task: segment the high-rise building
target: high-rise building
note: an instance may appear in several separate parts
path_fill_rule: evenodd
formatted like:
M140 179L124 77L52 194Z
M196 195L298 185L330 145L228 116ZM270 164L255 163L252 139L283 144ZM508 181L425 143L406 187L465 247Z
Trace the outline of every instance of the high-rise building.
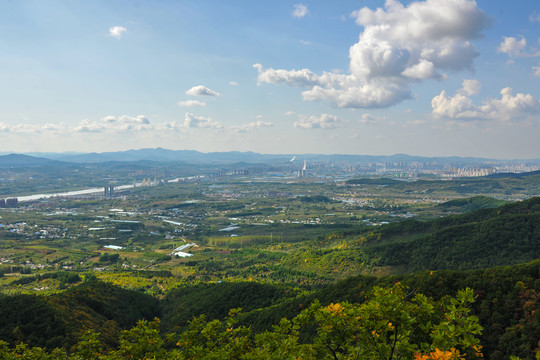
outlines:
M115 193L114 188L114 186L105 186L104 189L104 196L105 198L109 198L114 197Z
M9 198L5 200L5 207L16 207L18 204L18 198Z

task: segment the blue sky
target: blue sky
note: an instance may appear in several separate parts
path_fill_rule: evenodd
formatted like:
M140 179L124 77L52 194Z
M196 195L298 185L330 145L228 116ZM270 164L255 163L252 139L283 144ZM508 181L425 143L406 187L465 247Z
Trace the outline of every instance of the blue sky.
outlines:
M271 3L244 1L22 1L0 1L0 152L112 151L150 147L212 151L255 151L265 153L285 153L410 154L432 156L478 156L494 158L540 158L540 5L537 0L503 1L432 0L420 1L275 1Z

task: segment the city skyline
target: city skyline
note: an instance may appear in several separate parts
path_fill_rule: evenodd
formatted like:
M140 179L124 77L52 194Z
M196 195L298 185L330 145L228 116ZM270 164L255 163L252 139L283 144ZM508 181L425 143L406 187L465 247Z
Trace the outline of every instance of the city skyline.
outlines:
M0 3L0 152L98 152L145 148L191 149L203 152L226 151L253 151L261 153L390 154L403 153L426 156L472 156L503 159L540 158L540 10L532 0L518 2L450 0L402 1L344 1L336 4L322 1L278 1L268 5L245 1L221 2L167 1L127 3L119 1L73 2L24 0Z

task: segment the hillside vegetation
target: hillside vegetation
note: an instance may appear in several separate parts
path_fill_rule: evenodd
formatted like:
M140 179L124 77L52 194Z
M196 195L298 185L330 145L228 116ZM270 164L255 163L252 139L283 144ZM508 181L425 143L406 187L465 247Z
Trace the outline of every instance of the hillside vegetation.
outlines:
M0 314L2 314L2 325L0 329L0 339L13 344L23 341L29 345L52 348L57 347L68 347L75 342L86 330L91 329L101 333L105 345L112 346L116 344L121 330L134 326L139 320L146 319L150 320L159 315L158 300L148 295L135 291L128 290L106 283L95 281L90 281L57 294L45 297L34 295L17 295L0 298Z
M243 343L236 351L245 355L255 350L259 356L245 358L267 358L273 353L269 348L261 349L257 339L281 339L280 346L289 346L292 352L310 354L315 358L332 358L332 351L344 355L362 343L354 317L370 316L372 331L381 331L381 322L391 332L385 332L380 344L390 351L394 337L393 326L399 327L399 341L412 353L459 348L462 354L469 352L468 360L477 357L468 350L476 349L484 353L488 359L507 359L510 355L532 360L537 351L540 331L540 261L521 265L463 272L449 270L379 278L362 276L351 278L317 291L295 294L276 288L255 285L248 283L203 285L190 294L188 289L178 290L159 303L136 292L93 281L46 299L36 296L17 296L1 299L2 314L14 314L4 321L0 329L3 338L13 344L25 343L33 346L62 347L68 351L82 351L81 339L87 342L90 335L83 329L92 329L99 334L99 346L116 351L134 351L142 346L150 346L156 357L160 358L175 348L174 343L179 342L181 354L200 354L195 358L205 358L205 354L225 358L234 358L219 352ZM407 334L407 327L427 326L434 331L444 331L436 324L442 324L445 311L455 312L459 303L449 299L468 287L474 288L465 304L471 310L451 316L457 316L455 326L467 326L461 330L444 334L452 346L427 345L430 331L418 338ZM195 302L202 291L208 307L226 301L222 308L235 308L246 303L245 298L252 296L256 301L247 304L253 310L242 313L219 310L209 314L206 307L185 307L187 297ZM161 324L144 322L126 333L119 330L131 328L140 319L147 319L161 314L173 313L185 310L182 327L174 316L165 316ZM173 343L169 344L159 339L159 328ZM471 332L467 342L461 342L460 331ZM415 320L409 316L418 311L428 311ZM415 321L430 321L430 325L416 325ZM145 343L149 340L143 336L152 336L156 344ZM331 314L357 314L350 318ZM478 337L479 342L471 342L471 336ZM350 339L357 332L357 341ZM179 296L178 292L186 292L186 296ZM328 347L336 346L330 353ZM271 299L263 299L269 294Z
M525 201L508 204L498 208L490 208L477 210L461 215L450 216L426 222L412 220L391 224L368 233L366 243L360 243L359 247L374 266L398 266L410 271L445 269L471 269L513 264L531 261L540 257L540 198L533 198Z

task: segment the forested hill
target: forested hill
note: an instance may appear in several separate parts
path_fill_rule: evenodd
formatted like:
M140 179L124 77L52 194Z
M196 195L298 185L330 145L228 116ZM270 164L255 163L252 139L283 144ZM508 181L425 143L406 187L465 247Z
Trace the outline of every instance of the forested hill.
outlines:
M540 335L540 260L529 263L506 267L468 271L447 270L378 278L369 276L357 276L314 291L300 293L270 284L264 285L247 282L201 284L183 287L171 292L160 302L137 291L124 289L96 281L91 281L58 294L49 296L29 295L8 296L0 299L0 312L4 318L0 325L0 338L13 345L23 341L27 344L72 349L72 345L89 329L97 331L103 345L109 349L117 347L121 329L134 325L137 319L147 319L157 316L162 316L160 328L164 337L172 331L174 339L185 337L197 339L198 333L185 333L187 321L205 313L209 319L224 319L229 308L244 306L244 313L238 315L239 324L247 326L254 335L279 324L280 319L285 317L291 319L309 307L317 298L323 306L347 302L363 303L375 286L390 287L394 284L401 283L411 298L416 294L424 294L436 300L443 299L446 295L455 296L458 290L469 287L474 289L475 302L471 314L477 316L483 329L480 341L486 359L508 359L512 354L523 359L535 359ZM301 340L309 343L313 341L312 328L299 328ZM203 307L192 303L201 301ZM235 325L226 323L229 329ZM251 297L253 302L245 301Z
M283 318L293 318L317 300L324 305L347 302L362 303L375 286L389 287L397 283L403 284L408 290L411 297L416 293L421 293L438 300L450 296L454 296L460 289L473 288L476 300L473 306L473 314L479 317L483 330L481 341L487 359L508 359L510 355L518 356L522 359L534 359L534 351L540 351L538 341L540 337L540 279L540 259L532 262L518 265L466 271L453 270L427 271L414 274L381 277L367 276L352 277L314 291L298 293L292 290L285 290L281 286L248 282L201 284L181 287L170 292L161 303L161 328L164 333L185 331L189 320L204 314L209 319L225 319L229 308L242 307L244 312L238 318L240 323L250 328L254 334L269 330ZM304 328L300 336L306 341L310 341L309 337L314 335Z
M453 270L427 271L414 274L381 277L365 276L352 277L314 292L297 296L293 299L287 300L273 306L252 311L242 316L242 323L260 331L277 322L282 317L292 318L316 299L324 305L346 301L355 303L364 301L365 297L374 286L390 286L398 282L406 286L411 294L420 293L439 299L449 295L454 295L458 290L468 287L474 289L476 299L473 308L473 313L479 317L483 330L481 341L486 359L509 359L511 355L518 356L522 359L535 359L535 353L540 354L540 310L540 259L532 262L518 265L466 271Z
M461 213L481 209L499 207L508 203L506 201L500 200L485 196L474 196L474 197L451 200L452 201L445 202L436 206L439 209L444 210L450 212L452 211Z
M115 345L120 331L134 326L138 320L145 319L150 320L159 315L158 300L148 295L135 291L127 290L110 284L97 281L90 281L69 289L64 292L46 297L37 295L23 295L7 296L0 298L0 312L2 319L0 330L0 339L12 344L22 341L32 346L61 347L70 347L86 329L93 329L101 333L104 343L110 346Z
M536 197L528 200L512 203L496 208L479 209L462 215L449 216L426 222L410 220L381 227L368 233L361 242L360 248L373 266L398 266L407 271L446 269L472 269L514 264L531 261L540 257L540 198Z

